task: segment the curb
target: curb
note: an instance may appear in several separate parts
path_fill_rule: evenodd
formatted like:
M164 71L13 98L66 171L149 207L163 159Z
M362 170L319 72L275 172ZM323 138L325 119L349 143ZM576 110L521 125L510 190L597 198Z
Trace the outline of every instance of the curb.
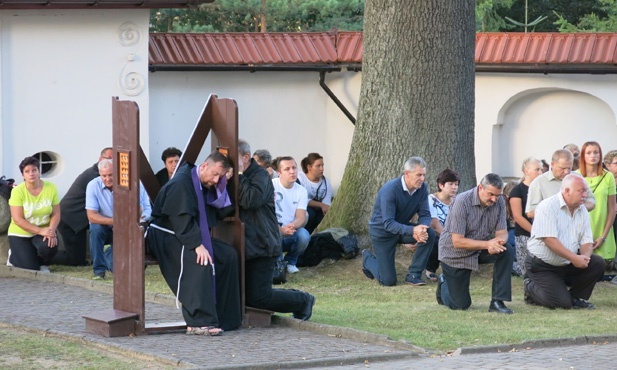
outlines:
M268 367L277 368L281 367L290 368L296 368L305 367L314 362L316 366L332 366L347 363L355 363L362 360L379 360L384 361L407 357L437 355L446 355L442 352L428 350L414 345L403 340L396 341L385 335L380 335L351 328L341 327L299 320L278 315L272 315L272 323L279 326L368 343L411 352L407 354L386 354L378 356L359 357L337 360L310 360L297 363L275 362L271 363L249 364L241 367L235 366L232 368L254 369ZM507 352L574 345L584 345L611 342L617 342L617 335L599 335L568 338L558 338L527 340L520 343L456 348L450 355L466 355ZM0 277L16 278L56 283L77 287L108 294L113 294L113 285L102 282L51 273L44 273L0 265ZM175 297L167 294L146 292L145 301L170 306L175 306ZM163 358L158 355L153 355L142 352L135 353L160 358L164 362L178 364L179 360ZM102 346L111 346L107 343L100 343L93 339L87 339L78 336L76 337L89 342L96 342ZM176 366L194 366L194 364L184 363ZM70 338L75 336L67 333L59 333ZM233 367L224 366L219 369L229 369ZM128 351L120 347L116 347L121 351Z

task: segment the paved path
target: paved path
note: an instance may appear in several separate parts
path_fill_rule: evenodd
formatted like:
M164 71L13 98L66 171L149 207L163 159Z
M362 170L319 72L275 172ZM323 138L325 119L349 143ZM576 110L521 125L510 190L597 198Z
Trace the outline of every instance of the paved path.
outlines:
M470 349L468 354L448 356L436 356L409 346L389 341L380 336L359 332L346 333L342 328L342 336L353 339L341 338L336 328L291 320L280 320L288 325L265 328L251 328L228 332L223 337L206 337L188 336L182 333L116 338L108 338L84 332L83 315L112 307L112 296L108 293L66 284L69 278L53 274L46 276L0 266L0 322L84 340L128 354L155 358L171 364L192 368L225 369L279 369L302 368L371 369L562 369L616 369L617 345L611 337L598 344L586 344L584 340L562 342L576 345L497 352L496 348ZM180 311L168 304L146 302L146 318L148 322L170 322L183 320ZM74 281L70 284L93 287L92 281ZM109 291L108 287L99 286L99 290Z

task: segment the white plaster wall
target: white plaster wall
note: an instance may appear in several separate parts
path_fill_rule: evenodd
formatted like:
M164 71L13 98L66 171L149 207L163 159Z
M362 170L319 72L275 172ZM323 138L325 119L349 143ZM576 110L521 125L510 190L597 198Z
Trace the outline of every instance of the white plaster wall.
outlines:
M550 161L550 157L554 151L569 143L574 143L580 146L586 141L594 140L599 142L605 153L609 150L617 148L617 129L615 115L617 107L617 94L615 90L617 75L575 75L497 74L483 74L476 74L476 126L475 130L476 172L478 178L489 172L495 172L507 177L521 175L520 166L525 157L533 156Z
M149 156L155 172L164 167L159 155L166 148L173 145L183 150L209 95L214 92L220 98L227 97L235 99L239 109L239 136L251 143L251 150L268 148L273 156L292 155L298 162L310 152L319 152L325 159L325 175L336 187L340 183L353 133L353 125L334 104L319 85L319 72L156 72L150 74L150 149ZM331 74L326 75L326 82L341 98L355 116L358 104L353 102L354 94L359 94L360 74ZM208 140L200 157L202 161L211 146Z
M59 154L61 160L57 170L47 178L57 184L62 196L77 175L97 160L100 150L112 143L111 96L137 101L141 109L141 136L142 144L147 153L148 137L149 93L147 83L149 10L46 10L18 11L0 10L0 40L1 148L0 173L21 179L17 166L24 157L42 151L51 151ZM133 22L121 32L120 28L126 22Z

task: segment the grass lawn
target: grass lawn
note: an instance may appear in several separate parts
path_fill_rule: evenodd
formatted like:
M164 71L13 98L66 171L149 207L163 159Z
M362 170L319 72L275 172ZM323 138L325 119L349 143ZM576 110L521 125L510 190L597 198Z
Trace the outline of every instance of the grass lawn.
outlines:
M522 278L512 277L513 301L506 304L516 312L512 315L504 315L487 312L491 295L492 265L483 265L480 272L472 275L471 292L473 303L468 311L452 311L436 303L435 294L436 283L430 283L422 288L401 284L411 258L410 252L400 251L397 257L398 285L394 287L383 287L365 277L361 271L361 258L331 262L327 261L316 267L302 268L300 272L288 277L288 282L281 287L299 289L311 292L317 298L312 321L320 323L353 328L370 332L387 335L396 340L403 340L428 349L446 351L465 346L518 343L525 340L598 335L617 334L617 286L606 283L598 283L590 300L597 306L597 310L554 310L523 304ZM146 268L146 290L171 294L156 265ZM92 273L91 269L52 266L52 272L90 279ZM105 281L111 283L111 278Z

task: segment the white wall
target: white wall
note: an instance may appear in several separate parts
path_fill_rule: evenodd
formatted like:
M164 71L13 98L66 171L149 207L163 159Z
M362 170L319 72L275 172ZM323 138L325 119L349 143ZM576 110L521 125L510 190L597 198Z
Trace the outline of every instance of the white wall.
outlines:
M615 114L617 108L616 75L569 75L485 74L476 74L476 171L478 178L489 172L495 172L508 177L521 175L520 167L525 157L534 156L549 161L553 152L569 143L574 143L580 146L586 141L593 140L599 142L605 154L608 150L617 149L617 124Z
M17 166L24 157L42 151L53 151L61 157L58 169L47 178L56 183L62 196L77 175L97 160L100 150L111 145L112 136L111 121L111 98L116 95L122 100L134 100L140 105L142 125L141 132L143 144L147 152L148 138L149 93L147 83L149 10L46 10L18 11L0 10L0 73L1 145L0 173L22 180Z
M310 152L318 152L325 158L325 176L338 186L344 169L353 131L353 125L334 104L319 85L319 72L156 72L150 74L150 127L151 131L149 156L155 172L164 166L159 156L166 147L173 146L183 149L210 93L216 94L219 98L230 97L237 101L239 112L239 136L248 141L252 150L268 148L273 156L292 155L298 162ZM333 73L326 76L326 82L345 103L355 116L357 108L355 94L359 94L360 74L355 73L337 74ZM207 154L210 145L208 140L200 158Z

